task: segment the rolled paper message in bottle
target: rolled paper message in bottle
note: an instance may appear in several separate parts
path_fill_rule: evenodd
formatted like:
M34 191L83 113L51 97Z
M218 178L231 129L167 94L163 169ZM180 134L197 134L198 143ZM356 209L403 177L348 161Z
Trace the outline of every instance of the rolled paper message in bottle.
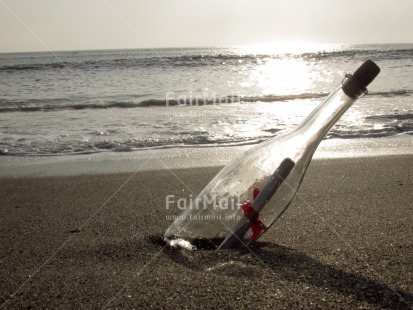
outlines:
M379 67L371 60L367 60L352 74L347 74L340 85L306 117L304 121L294 129L272 138L249 149L235 158L217 174L190 205L170 226L164 234L165 243L177 246L182 242L187 249L189 243L194 247L201 240L212 240L218 249L227 248L256 241L267 231L289 206L301 183L313 155L319 144L331 128L357 99L367 93L367 86L373 81L380 71ZM254 193L260 193L254 197Z

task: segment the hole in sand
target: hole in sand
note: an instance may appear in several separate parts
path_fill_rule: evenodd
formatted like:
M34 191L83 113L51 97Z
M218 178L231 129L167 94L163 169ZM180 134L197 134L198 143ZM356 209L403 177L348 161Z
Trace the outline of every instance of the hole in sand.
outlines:
M221 244L224 239L225 238L214 238L210 239L196 239L192 241L192 244L199 250L216 250L220 244Z

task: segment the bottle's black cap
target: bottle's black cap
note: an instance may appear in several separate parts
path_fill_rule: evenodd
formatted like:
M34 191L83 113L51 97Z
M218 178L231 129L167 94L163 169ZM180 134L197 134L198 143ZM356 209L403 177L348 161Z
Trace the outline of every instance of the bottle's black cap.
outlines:
M350 97L354 99L358 98L361 94L367 91L366 87L373 81L380 72L380 68L371 60L367 60L355 71L353 75L347 75L348 79L344 82L342 88L345 93Z

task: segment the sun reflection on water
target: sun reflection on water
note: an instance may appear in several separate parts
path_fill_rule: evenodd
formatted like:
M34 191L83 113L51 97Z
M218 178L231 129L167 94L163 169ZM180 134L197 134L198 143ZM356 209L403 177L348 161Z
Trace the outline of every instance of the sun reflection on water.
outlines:
M313 72L320 70L312 70L312 66L321 64L306 58L309 53L320 53L329 52L342 49L342 45L315 44L304 42L297 42L293 41L267 45L257 45L240 47L236 52L243 54L254 55L256 58L256 66L252 67L247 80L240 84L245 88L250 88L260 91L262 95L285 95L302 94L308 92L314 91L318 83L328 77L328 72L325 76L317 75Z
M301 60L292 58L282 58L280 59L270 59L263 64L254 69L250 74L250 80L253 85L261 90L264 95L270 94L281 95L287 95L303 93L313 87L308 66Z

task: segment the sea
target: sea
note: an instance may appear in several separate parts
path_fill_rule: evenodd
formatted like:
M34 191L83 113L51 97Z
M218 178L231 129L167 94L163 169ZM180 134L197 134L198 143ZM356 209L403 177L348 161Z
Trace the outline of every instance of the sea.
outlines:
M258 47L143 49L17 53L0 55L0 155L15 156L55 156L100 153L136 152L144 150L228 147L256 144L295 127L332 91L338 87L346 74L354 72L365 60L370 59L379 65L381 72L368 88L368 93L351 107L324 139L334 141L366 139L379 142L381 138L413 137L413 44L391 45L312 45L289 48L285 46Z

